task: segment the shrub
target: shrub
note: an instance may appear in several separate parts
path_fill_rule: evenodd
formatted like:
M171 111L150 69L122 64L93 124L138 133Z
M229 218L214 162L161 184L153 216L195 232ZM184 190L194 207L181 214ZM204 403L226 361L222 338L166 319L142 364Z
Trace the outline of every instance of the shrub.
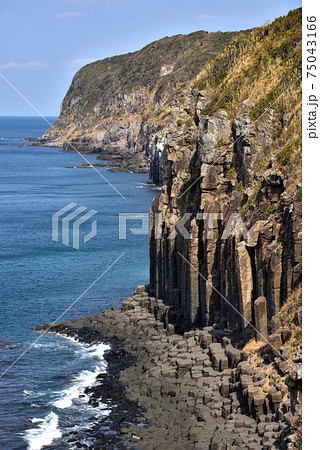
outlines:
M300 143L300 139L288 145L276 155L276 160L277 158L278 163L284 166L288 164L290 161L292 157L294 152L298 147Z
M302 201L302 188L299 188L297 192L296 191L295 199L296 201L301 203Z
M237 168L234 167L230 168L226 175L227 180L228 179L232 179L236 177L237 173L236 169Z

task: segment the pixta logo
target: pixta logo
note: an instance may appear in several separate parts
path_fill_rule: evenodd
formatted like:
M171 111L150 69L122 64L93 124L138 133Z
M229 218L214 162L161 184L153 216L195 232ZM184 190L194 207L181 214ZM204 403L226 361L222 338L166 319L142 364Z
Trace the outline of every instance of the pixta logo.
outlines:
M72 224L72 248L79 250L80 246L80 226L89 220L99 212L94 210L90 210L84 214L81 214L88 209L83 206L73 209L78 205L73 202L67 205L52 215L52 240L58 242L59 242L59 222L61 218L62 227L61 236L62 244L70 247L70 229ZM83 242L84 244L97 235L97 219L94 219L91 223L91 231L84 236Z
M169 221L172 226L172 231L166 238L170 240L175 239L178 231L186 241L193 238L186 227L194 216L197 221L202 221L206 222L206 240L214 239L214 232L217 228L217 221L221 221L223 229L221 239L226 240L231 236L242 238L246 241L250 238L250 234L238 213L231 213L226 222L222 213L186 213L179 218L173 213L168 215ZM149 235L149 213L119 213L119 239L127 239L127 221L141 221L141 227L130 227L129 230L134 235ZM162 213L154 213L154 239L163 239L163 217Z

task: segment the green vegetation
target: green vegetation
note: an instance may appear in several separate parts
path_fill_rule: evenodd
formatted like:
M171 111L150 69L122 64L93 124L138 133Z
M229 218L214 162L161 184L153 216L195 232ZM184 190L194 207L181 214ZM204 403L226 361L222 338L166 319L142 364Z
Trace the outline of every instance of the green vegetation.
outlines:
M233 168L230 168L226 175L227 180L228 179L232 179L236 177L237 175L237 171L235 167L231 167Z
M302 188L299 188L295 196L295 199L296 201L301 203L302 201Z
M302 288L300 283L292 294L282 306L278 314L280 325L278 332L282 329L291 330L291 339L284 345L289 349L291 358L295 354L302 342L302 322L301 324L302 316Z
M279 163L283 166L287 165L290 161L296 149L297 149L301 146L301 142L300 137L299 139L290 144L286 146L277 154L276 158Z
M119 116L128 113L122 101L123 96L136 92L145 92L145 98L138 101L138 105L131 108L130 114L149 114L163 117L162 111L159 105L168 107L175 94L180 93L180 98L184 100L184 94L180 92L189 86L189 84L214 56L218 54L230 41L240 34L240 32L223 32L209 33L205 31L200 31L185 35L170 36L154 42L136 52L112 57L86 65L77 72L69 89L63 101L61 117L74 114L74 99L78 99L76 106L78 118L93 114L94 107L99 103L102 116L109 117ZM116 100L118 111L114 111L114 104Z
M216 145L219 147L227 146L231 144L231 141L227 141L223 138L221 138L223 137L219 138Z
M246 202L241 212L241 216L243 220L244 219L246 215L250 208L251 204L252 204L255 197L256 196L252 195L248 197Z
M197 82L198 81L194 82L193 87L195 89L200 90L198 91L205 90L207 86L205 82L206 81L199 81Z
M239 182L238 182L235 188L237 191L242 192L244 187L243 186L243 182L241 181Z
M277 113L284 112L282 102L277 99L293 83L299 75L301 70L301 8L290 12L286 16L276 19L273 23L242 34L232 41L207 67L196 79L194 87L204 86L211 91L211 100L203 110L204 114L211 115L220 109L225 109L234 113L242 101L252 96L253 108L250 112L251 119L256 120L271 105L276 102L273 106Z
M274 210L274 205L270 204L272 205L269 205L266 211L267 216L269 216Z
M111 57L85 66L77 72L62 105L62 112L54 127L70 130L68 137L87 132L87 128L96 130L112 121L126 122L131 124L143 121L157 124L170 122L170 103L175 98L184 110L186 103L186 90L191 87L207 91L202 94L206 105L201 113L211 115L221 109L226 110L228 119L231 123L238 113L242 116L246 112L249 117L248 124L255 128L249 140L253 171L261 177L266 169L272 167L282 170L286 176L295 168L295 177L301 179L301 88L300 84L301 66L301 8L292 11L268 25L245 31L208 33L204 31L164 38L148 45L138 52ZM240 180L234 167L225 166L226 177L237 181L234 189L243 193L244 188L254 187L258 180ZM176 125L188 134L195 123L191 115L176 120ZM266 128L264 148L262 153L256 144ZM225 147L231 144L220 137L217 147ZM297 202L302 195L296 192ZM259 119L258 125L253 124Z
M240 113L247 111L253 131L251 142L251 152L255 173L262 174L269 167L281 168L286 175L292 179L292 167L295 167L295 177L301 178L301 122L302 118L301 97L302 35L302 10L300 8L289 12L286 16L278 18L269 24L241 34L226 46L206 67L196 78L193 87L205 86L208 101L201 112L206 115L212 115L222 109L228 113L228 117L231 121ZM273 123L273 129L263 153L256 150L254 133L257 137L262 133L263 128L269 129L270 119ZM250 209L246 203L241 215L245 216ZM242 191L244 187L238 182L234 189ZM235 176L232 170L225 175L229 178ZM273 212L270 206L266 212L267 216ZM298 202L301 196L297 191L296 197ZM246 189L249 185L251 181L246 181Z

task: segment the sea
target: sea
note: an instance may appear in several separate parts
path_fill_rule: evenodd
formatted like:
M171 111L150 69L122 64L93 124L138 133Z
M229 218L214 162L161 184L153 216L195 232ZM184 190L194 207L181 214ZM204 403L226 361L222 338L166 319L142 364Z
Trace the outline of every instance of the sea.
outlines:
M85 345L71 339L51 333L43 335L33 330L37 325L92 314L120 305L122 300L132 295L137 285L149 282L148 232L142 226L141 214L146 218L156 192L155 188L147 184L148 174L108 172L105 167L87 168L66 168L70 166L78 166L87 161L94 164L97 155L80 155L76 153L62 152L61 149L35 146L24 138L40 137L49 126L42 117L0 117L0 273L1 279L0 302L0 448L7 450L53 448L73 448L64 439L65 432L82 429L93 414L97 417L108 416L111 404L103 404L98 408L89 407L84 389L96 383L96 375L107 369L103 354L110 349L108 343ZM83 215L90 210L92 217L80 224L79 249L74 247L74 223L78 216L65 221L62 233L62 220L70 211L59 217L55 222L53 235L53 215L70 204L74 205L71 212L80 207ZM128 218L119 236L119 214ZM49 116L51 124L56 119Z

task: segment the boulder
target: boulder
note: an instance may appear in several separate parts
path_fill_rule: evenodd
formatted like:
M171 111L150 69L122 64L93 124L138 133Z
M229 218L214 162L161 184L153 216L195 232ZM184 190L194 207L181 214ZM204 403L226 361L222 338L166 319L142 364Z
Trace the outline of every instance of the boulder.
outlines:
M282 340L280 335L276 333L273 334L268 336L268 341L270 345L272 348L273 349L278 351L281 348L282 344Z

